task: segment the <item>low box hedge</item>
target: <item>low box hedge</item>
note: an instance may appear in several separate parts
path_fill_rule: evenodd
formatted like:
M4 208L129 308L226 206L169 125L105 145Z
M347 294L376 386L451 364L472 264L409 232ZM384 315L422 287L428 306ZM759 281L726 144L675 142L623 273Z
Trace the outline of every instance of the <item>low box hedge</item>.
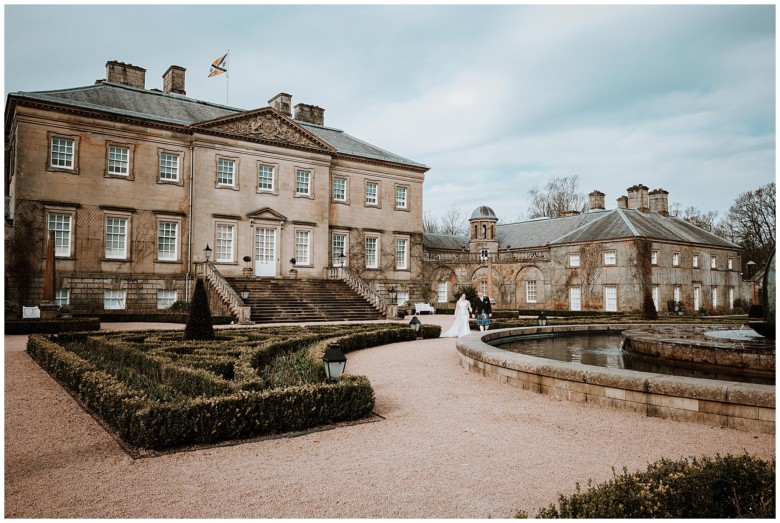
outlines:
M100 320L96 317L81 317L77 318L59 318L51 320L31 319L21 319L5 320L5 335L11 335L40 334L45 334L65 332L90 331L95 331L100 330Z
M51 336L31 335L28 342L27 352L48 372L76 394L83 403L116 429L122 439L135 446L157 450L193 444L202 444L304 429L324 424L359 419L370 415L375 400L373 391L366 377L345 375L335 384L325 383L321 358L330 343L338 343L346 353L367 347L416 339L413 331L405 325L385 324L367 324L350 326L274 327L263 329L233 329L218 331L216 340L205 342L183 341L181 331L146 331L95 333L68 333ZM269 386L274 381L264 377L264 369L273 365L274 361L294 352L307 353L309 371L305 382L291 386Z

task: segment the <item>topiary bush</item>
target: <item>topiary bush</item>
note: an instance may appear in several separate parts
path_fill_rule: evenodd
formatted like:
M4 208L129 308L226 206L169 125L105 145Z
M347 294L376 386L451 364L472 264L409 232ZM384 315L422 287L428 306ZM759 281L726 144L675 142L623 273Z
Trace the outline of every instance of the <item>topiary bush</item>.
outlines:
M208 298L202 278L198 278L196 284L184 335L184 340L213 340L215 336L209 307Z
M624 467L622 475L613 473L613 479L595 486L588 482L588 490L583 492L577 483L577 493L567 496L560 495L558 502L540 510L537 517L544 518L775 518L775 459L768 461L746 455L717 457L713 458L693 458L674 461L663 459L649 465L646 471L628 474ZM523 511L515 517L528 517Z
M658 320L658 313L655 306L654 302L650 293L645 293L643 303L641 314L643 319L648 320Z

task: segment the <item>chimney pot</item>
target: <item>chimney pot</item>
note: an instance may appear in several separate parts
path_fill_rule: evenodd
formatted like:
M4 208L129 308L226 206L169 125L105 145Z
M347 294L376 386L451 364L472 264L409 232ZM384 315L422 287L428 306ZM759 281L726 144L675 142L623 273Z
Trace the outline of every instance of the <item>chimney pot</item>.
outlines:
M605 210L605 194L597 190L593 190L589 195L589 211L600 210Z
M172 93L186 95L185 86L185 73L186 69L182 67L174 65L171 65L163 76L163 92L167 94Z
M620 208L624 209L628 208L628 197L626 196L622 196L618 198L617 199L618 208Z
M649 212L649 204L648 187L641 184L637 184L627 189L628 196L627 197L627 208L632 209L636 209L642 212Z
M661 188L657 188L649 193L650 211L654 211L664 216L669 216L668 203L668 196L669 192Z
M106 81L129 86L141 89L145 89L145 77L146 69L129 64L116 61L110 61L106 63Z

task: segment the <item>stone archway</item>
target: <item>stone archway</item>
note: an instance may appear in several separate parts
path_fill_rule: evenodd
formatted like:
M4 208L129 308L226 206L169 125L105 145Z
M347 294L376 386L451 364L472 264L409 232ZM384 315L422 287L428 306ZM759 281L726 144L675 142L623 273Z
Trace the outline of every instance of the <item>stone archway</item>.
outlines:
M541 270L536 266L525 266L519 270L515 278L516 284L516 290L515 297L518 307L522 309L537 309L546 307L546 296L544 276Z

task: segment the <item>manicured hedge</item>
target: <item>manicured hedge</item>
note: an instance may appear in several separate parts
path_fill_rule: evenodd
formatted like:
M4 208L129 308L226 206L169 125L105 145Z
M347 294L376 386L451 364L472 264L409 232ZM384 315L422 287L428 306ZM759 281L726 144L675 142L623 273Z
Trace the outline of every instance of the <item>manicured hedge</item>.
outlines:
M746 455L718 457L712 458L694 458L675 461L663 459L649 465L646 471L628 474L625 468L620 475L613 473L613 479L595 486L588 483L588 490L582 491L578 483L576 493L569 496L560 496L558 502L540 510L537 518L718 518L775 518L775 460L767 461ZM523 511L516 517L528 517Z
M5 320L5 335L40 334L44 334L64 332L89 331L95 331L100 330L100 320L95 317L84 317L80 318L60 318L52 320L30 319Z
M94 316L99 318L101 322L108 323L176 323L187 324L188 313L153 312L131 313L121 313L101 312L90 314L90 316ZM236 320L231 316L212 316L212 325L229 325Z
M362 418L370 415L374 402L374 393L366 377L346 375L336 384L322 382L322 355L329 344L337 342L345 353L371 346L413 340L415 334L407 325L387 324L367 324L346 326L274 327L259 329L231 329L218 331L215 341L183 341L181 331L148 331L62 334L54 336L32 335L28 342L27 352L48 372L77 394L84 403L118 431L119 435L131 445L152 449L161 449L305 429L318 425ZM273 389L263 373L276 359L296 352L307 355L308 383Z

